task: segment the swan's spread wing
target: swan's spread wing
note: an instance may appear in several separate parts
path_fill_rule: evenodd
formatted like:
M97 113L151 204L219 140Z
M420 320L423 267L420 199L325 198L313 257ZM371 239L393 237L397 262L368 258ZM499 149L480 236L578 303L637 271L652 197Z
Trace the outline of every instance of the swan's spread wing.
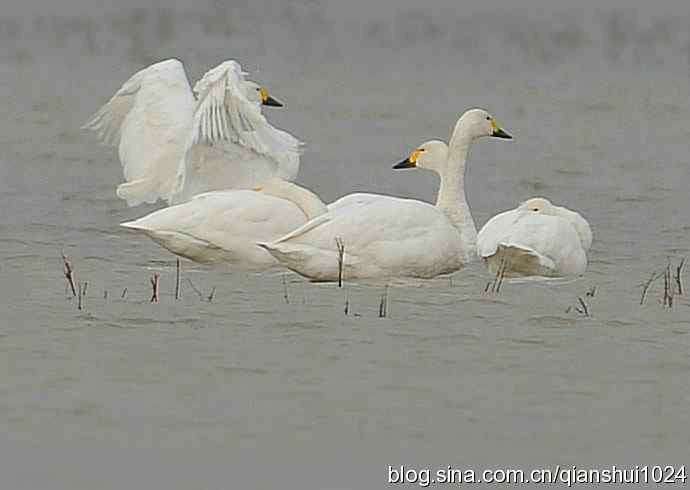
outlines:
M178 174L178 191L188 197L191 193L189 188L208 190L224 188L252 188L271 175L292 181L296 176L299 166L300 142L291 135L270 125L261 112L261 106L247 98L247 84L239 64L234 61L227 61L207 72L196 84L194 90L198 99Z
M140 121L133 121L128 117L134 109L140 107L155 106L160 100L169 96L170 92L175 93L181 91L191 96L191 92L182 63L175 59L169 59L154 64L137 72L125 82L122 86L111 98L82 128L94 131L101 142L107 145L114 146L119 145L125 123L137 125ZM155 120L157 114L152 114L147 118L150 123L166 124L165 117L159 117Z
M138 72L125 82L106 104L102 106L82 128L94 131L99 141L108 146L115 146L119 145L121 137L121 128L127 116L135 103L137 94L141 88L142 83L151 72L152 66Z
M125 82L112 98L85 124L84 128L93 130L101 141L108 145L117 146L126 182L118 188L118 195L132 205L164 199L169 199L174 186L184 142L181 138L189 126L195 101L182 65L177 59L169 59L152 65L138 72Z

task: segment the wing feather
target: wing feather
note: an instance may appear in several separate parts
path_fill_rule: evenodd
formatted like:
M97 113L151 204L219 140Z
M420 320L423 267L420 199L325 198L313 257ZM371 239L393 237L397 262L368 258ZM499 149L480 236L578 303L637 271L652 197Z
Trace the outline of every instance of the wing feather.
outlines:
M142 80L146 77L148 68L138 72L129 79L123 85L104 106L102 106L82 128L91 130L95 132L99 141L108 146L116 146L119 144L121 133L120 129L127 115L130 111L135 102L136 95L141 87Z
M247 97L247 81L239 63L229 60L208 71L195 85L193 90L198 99L192 120L191 127L178 168L175 202L185 201L200 190L210 190L253 187L270 177L278 177L292 182L298 173L301 143L291 135L272 126L261 113L261 106Z
M134 74L96 114L83 127L94 131L101 142L111 146L116 146L126 182L118 187L117 194L132 206L145 202L154 202L158 199L171 199L184 146L183 136L187 134L193 113L195 101L182 64L174 58L154 64Z
M138 102L138 93L149 86L167 82L171 82L174 85L181 85L183 89L190 90L182 62L176 59L169 59L154 64L139 71L129 78L107 103L102 106L82 128L94 131L102 143L109 146L117 146L120 142L123 126L127 117ZM161 86L155 87L160 90Z

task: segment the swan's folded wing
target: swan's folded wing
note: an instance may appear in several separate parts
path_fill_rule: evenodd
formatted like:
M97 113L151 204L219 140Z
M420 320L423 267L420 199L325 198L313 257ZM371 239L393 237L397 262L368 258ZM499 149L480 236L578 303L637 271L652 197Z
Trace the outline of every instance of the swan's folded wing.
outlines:
M283 243L297 238L306 234L307 233L332 220L333 216L329 213L325 213L315 218L310 220L306 223L284 236L278 239L273 242L275 244Z
M507 243L500 243L497 248L496 253L498 259L506 264L511 275L523 275L527 276L532 275L548 276L553 275L556 269L556 265L552 259L532 249L519 244Z
M494 216L482 227L477 236L477 256L481 258L485 258L495 254L500 243L506 236L510 234L512 228L519 216L519 211L515 209L503 212Z
M518 251L517 256L525 258L531 257L537 259L533 265L538 267L528 273L532 275L574 275L584 272L587 262L586 255L579 237L573 225L567 220L560 216L527 213L523 213L512 227L507 228L497 247L498 251L508 249L512 252ZM520 270L521 273L527 273L531 262L516 260L516 265L522 262L524 270ZM510 267L514 268L511 262Z
M327 206L329 212L331 213L340 212L352 205L364 205L372 202L378 199L387 197L381 195L369 193L354 193L343 196Z
M579 237L584 250L588 251L591 247L593 237L590 225L579 213L566 208L558 206L554 206L558 213L568 221L573 226Z
M191 129L178 170L178 192L189 194L184 187L209 190L224 188L247 188L255 186L267 177L275 176L292 181L298 173L301 143L291 135L270 125L261 112L261 107L247 98L244 74L236 61L226 61L209 71L196 83L194 90L198 98Z

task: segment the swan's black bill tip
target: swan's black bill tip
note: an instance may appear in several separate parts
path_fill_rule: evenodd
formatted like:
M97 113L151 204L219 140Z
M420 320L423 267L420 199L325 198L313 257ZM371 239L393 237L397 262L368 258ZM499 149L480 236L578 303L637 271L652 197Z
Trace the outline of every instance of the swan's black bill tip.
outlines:
M392 167L394 169L400 169L413 168L417 165L415 163L411 162L409 158L406 158L406 159L400 162Z
M267 96L262 102L263 105L273 107L284 107L284 104L271 96Z
M505 139L511 139L514 137L502 129L498 128L493 131L493 132L491 136L494 137Z

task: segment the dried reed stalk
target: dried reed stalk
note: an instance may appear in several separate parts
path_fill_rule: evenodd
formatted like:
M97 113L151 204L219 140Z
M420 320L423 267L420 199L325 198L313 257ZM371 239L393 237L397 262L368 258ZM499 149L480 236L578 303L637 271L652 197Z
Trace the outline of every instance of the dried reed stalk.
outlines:
M150 279L152 290L152 294L150 300L151 303L159 303L159 294L160 276L158 273L154 273L154 274Z
M73 297L77 297L77 291L75 286L74 277L74 271L71 263L68 258L63 253L62 255L64 270L64 274L73 295Z
M342 289L343 277L344 259L345 251L345 247L343 242L341 238L337 238L335 239L338 252L338 286Z

